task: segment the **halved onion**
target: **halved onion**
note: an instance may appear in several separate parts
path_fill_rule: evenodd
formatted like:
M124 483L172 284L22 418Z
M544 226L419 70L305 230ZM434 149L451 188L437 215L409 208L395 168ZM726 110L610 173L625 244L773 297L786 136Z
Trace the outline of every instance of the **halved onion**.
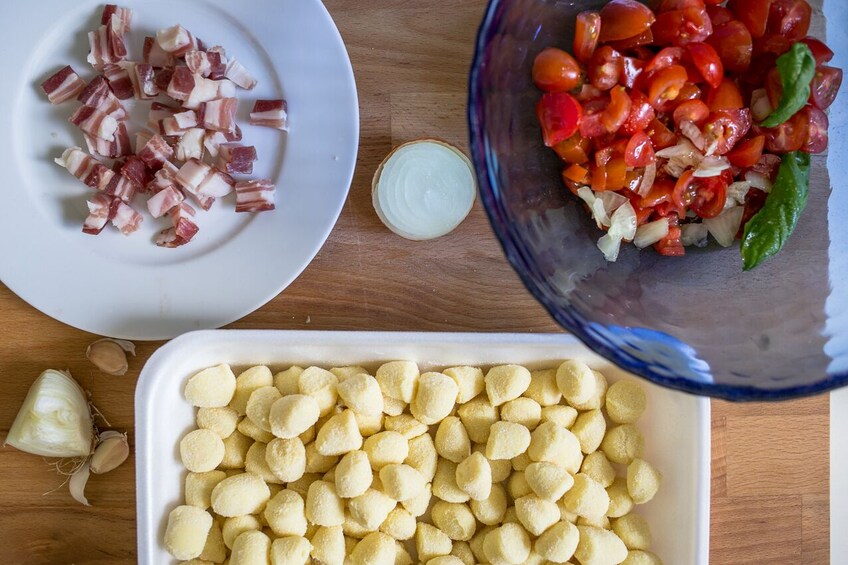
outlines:
M475 201L477 190L476 180L471 162L459 149L442 141L431 139L421 139L404 144L395 148L378 167L372 182L372 197L373 205L380 219L390 230L407 239L418 241L434 239L450 233L467 217Z

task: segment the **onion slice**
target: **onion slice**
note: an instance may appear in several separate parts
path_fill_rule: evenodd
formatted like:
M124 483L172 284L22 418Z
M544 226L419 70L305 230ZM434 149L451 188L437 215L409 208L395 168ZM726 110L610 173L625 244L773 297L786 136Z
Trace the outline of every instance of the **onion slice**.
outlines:
M373 205L381 221L392 231L404 238L416 241L435 239L451 232L467 217L476 199L477 185L471 162L459 149L442 141L431 139L421 139L397 146L377 168L372 184L372 195Z

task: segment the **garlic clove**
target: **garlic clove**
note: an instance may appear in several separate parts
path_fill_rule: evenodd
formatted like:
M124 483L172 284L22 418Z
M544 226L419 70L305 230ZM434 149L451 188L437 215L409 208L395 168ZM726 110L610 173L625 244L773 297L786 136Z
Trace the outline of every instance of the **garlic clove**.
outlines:
M133 343L128 341L109 338L105 338L97 341L88 346L86 353L87 358L102 371L108 374L117 376L124 375L128 369L127 352L135 356L135 347Z
M100 440L90 460L90 469L92 473L99 474L104 474L118 467L128 458L129 452L129 447L126 435L115 431L105 431L100 436Z
M69 487L70 493L75 500L86 506L90 506L90 504L85 496L84 491L90 475L90 461L85 461L72 475L69 480Z

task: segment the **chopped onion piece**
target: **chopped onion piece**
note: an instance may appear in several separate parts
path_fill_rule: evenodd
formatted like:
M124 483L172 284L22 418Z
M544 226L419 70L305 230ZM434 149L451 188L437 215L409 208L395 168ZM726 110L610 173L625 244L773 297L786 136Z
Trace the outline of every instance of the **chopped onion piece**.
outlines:
M372 183L372 198L374 207L382 222L395 233L410 240L430 240L450 233L465 219L472 207L476 197L476 182L471 162L460 150L444 142L430 139L423 139L404 144L394 149L378 167Z
M637 220L635 211L629 201L619 207L612 216L609 230L598 242L598 247L604 254L607 261L613 262L617 260L620 250L621 242L624 240L630 241L634 239L637 229Z
M706 247L708 244L708 235L709 231L706 225L702 223L690 223L681 226L681 243L685 246L689 246Z
M724 157L706 156L701 162L694 171L694 177L704 178L718 176L725 170L731 168L731 165L728 159Z
M689 120L683 120L679 125L680 132L692 142L695 147L702 151L704 150L707 144L706 139L699 127Z
M751 183L747 181L738 181L729 185L727 189L727 198L725 208L726 209L739 205L744 205L745 202L745 198L751 187Z
M668 235L669 231L669 224L667 218L662 218L658 220L644 224L638 227L633 241L635 246L640 249L645 248L658 242Z
M760 122L764 120L772 113L773 108L768 98L766 89L756 89L751 94L751 111L752 117L755 122Z
M628 201L627 197L612 191L603 191L597 194L597 199L603 202L604 208L609 215L616 211L617 209Z
M731 246L734 242L741 223L744 211L744 207L740 206L736 206L725 211L715 218L705 219L703 221L710 233L721 246L726 247Z
M657 157L665 159L668 159L663 168L670 175L678 179L687 169L699 166L704 157L702 153L687 139L681 138L680 142L676 145L657 152Z
M645 167L645 171L638 189L637 194L644 197L649 193L656 179L657 167L655 163L652 163Z
M771 191L772 183L770 179L765 175L752 170L746 173L745 180L749 183L751 188L756 188L762 190L767 193Z

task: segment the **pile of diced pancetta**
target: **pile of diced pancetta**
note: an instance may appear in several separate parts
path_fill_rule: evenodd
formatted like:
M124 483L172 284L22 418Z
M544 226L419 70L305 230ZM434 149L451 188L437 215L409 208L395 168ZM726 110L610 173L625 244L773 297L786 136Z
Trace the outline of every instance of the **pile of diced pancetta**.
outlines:
M131 26L132 10L108 4L103 11L100 28L88 34L90 50L87 60L99 74L87 83L68 65L41 84L50 102L56 104L75 99L81 103L68 120L82 131L88 151L71 146L55 161L97 193L88 201L89 214L82 231L97 236L110 222L125 235L135 232L143 219L134 202L141 193L147 197L146 206L152 218L169 217L172 226L160 232L155 244L170 248L182 246L192 240L198 231L195 209L187 200L207 211L217 199L236 192L235 212L250 213L274 210L275 185L268 179L236 179L232 175L251 175L257 156L255 147L242 144L242 132L236 121L237 89L252 90L257 83L248 70L220 46L208 47L180 24L157 32L156 37L144 37L142 62L127 61L126 39ZM256 100L249 123L287 131L287 106L285 100ZM147 123L135 131L135 145L131 140L132 125L122 100L133 99L151 102Z

